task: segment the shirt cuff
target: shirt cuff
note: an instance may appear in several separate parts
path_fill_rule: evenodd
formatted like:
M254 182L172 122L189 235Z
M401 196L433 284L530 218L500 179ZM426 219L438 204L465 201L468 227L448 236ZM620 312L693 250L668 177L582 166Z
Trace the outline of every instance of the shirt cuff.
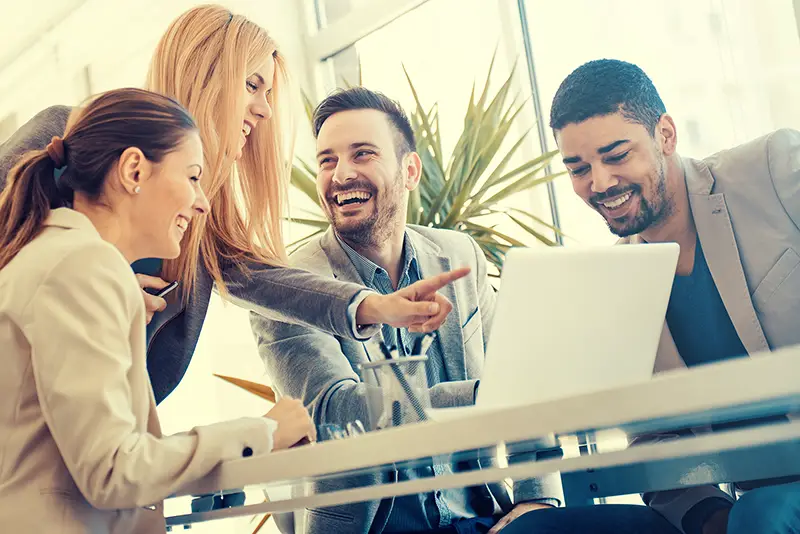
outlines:
M360 304L369 296L377 293L373 291L365 289L357 293L353 298L347 309L348 322L350 326L353 336L356 340L365 341L369 339L379 332L380 328L379 324L369 325L356 325L356 313Z
M264 422L265 427L265 431L269 439L268 452L272 452L274 448L274 433L277 429L279 423L273 419L266 417L261 417L260 420Z
M685 515L681 522L681 526L686 534L702 534L704 525L709 518L716 512L723 509L729 509L733 506L731 502L719 497L712 497L703 500L694 505Z
M206 434L215 438L221 445L219 455L221 460L226 461L240 459L244 457L259 456L272 452L274 445L273 435L278 422L265 417L243 417L236 419L203 427L198 427L194 430L199 434Z

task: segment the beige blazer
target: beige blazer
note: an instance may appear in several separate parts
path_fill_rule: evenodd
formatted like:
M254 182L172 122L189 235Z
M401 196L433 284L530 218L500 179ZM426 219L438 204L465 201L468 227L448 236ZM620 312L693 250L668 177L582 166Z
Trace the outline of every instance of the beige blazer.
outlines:
M127 261L115 247L103 240L89 220L78 212L61 207L49 216L44 231L0 271L0 344L4 371L0 374L0 523L4 532L24 533L45 532L49 534L152 533L165 531L161 501L183 485L208 474L221 460L239 458L248 446L256 456L272 449L272 422L262 418L247 418L193 429L186 433L162 437L146 367L145 338L145 310L138 285Z
M710 272L737 333L749 355L756 355L783 347L800 344L800 132L784 128L740 146L723 151L704 160L683 159L691 211ZM644 499L680 529L683 515L699 501L712 496L727 498L726 494L713 487L705 486L692 489L653 493ZM656 360L656 372L686 368L669 331L665 324ZM634 236L621 242L642 243L641 237Z

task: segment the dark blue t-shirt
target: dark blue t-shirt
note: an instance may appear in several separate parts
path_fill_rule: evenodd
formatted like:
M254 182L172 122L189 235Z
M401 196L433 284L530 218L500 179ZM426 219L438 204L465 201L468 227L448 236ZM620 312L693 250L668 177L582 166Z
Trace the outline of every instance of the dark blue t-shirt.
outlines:
M746 351L732 323L711 275L698 238L696 245L695 259L692 272L686 276L675 276L666 316L666 320L677 348L686 365L690 367L746 355ZM730 503L720 498L707 498L698 503L689 510L682 520L682 527L687 534L701 534L703 525L708 518L719 509L730 508Z
M679 353L688 367L747 355L746 351L732 323L711 275L698 238L696 245L694 265L692 272L687 276L675 276L666 316L666 320Z

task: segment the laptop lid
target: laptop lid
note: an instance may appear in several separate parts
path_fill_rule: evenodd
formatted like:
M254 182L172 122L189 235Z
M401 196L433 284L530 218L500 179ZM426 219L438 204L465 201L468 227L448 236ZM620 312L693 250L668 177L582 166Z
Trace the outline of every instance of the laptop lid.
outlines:
M534 403L607 389L651 379L679 252L677 243L661 243L594 247L520 248L510 250L506 257L481 380L475 405L484 408Z

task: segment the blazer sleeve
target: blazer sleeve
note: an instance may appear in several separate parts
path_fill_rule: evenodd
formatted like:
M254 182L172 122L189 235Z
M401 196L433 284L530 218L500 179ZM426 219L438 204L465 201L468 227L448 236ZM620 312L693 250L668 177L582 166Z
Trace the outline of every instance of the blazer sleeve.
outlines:
M770 176L772 183L783 207L796 226L800 229L800 132L792 129L781 129L774 132L770 137L768 143L768 160Z
M0 147L0 192L5 186L7 176L11 169L24 153L34 150L41 150L45 148L53 136L63 136L71 108L64 106L51 106L40 112L21 127L7 140Z
M134 403L152 403L150 389L139 391L129 377L134 365L145 366L143 353L136 360L130 343L132 320L144 321L141 298L129 267L117 251L104 242L89 246L77 247L56 265L36 291L26 311L24 331L32 347L32 371L42 412L48 428L75 483L90 505L100 509L121 509L145 506L159 502L182 486L207 474L222 460L240 458L248 446L254 455L269 453L272 447L272 422L262 418L247 418L196 428L188 432L160 438L147 432L145 425L133 414ZM146 377L146 370L141 368L141 376Z
M235 266L227 267L224 273L230 300L237 305L273 320L311 327L348 339L367 340L378 332L380 325L356 325L355 313L359 303L373 292L363 286L326 277L291 267L275 267L250 261L245 269Z

